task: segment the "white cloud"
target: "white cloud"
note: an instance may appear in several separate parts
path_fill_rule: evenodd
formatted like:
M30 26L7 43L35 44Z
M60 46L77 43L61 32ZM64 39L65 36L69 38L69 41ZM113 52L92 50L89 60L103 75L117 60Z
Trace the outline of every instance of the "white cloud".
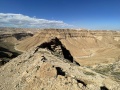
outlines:
M0 27L19 27L34 28L69 28L74 26L67 24L62 21L51 20L41 19L33 17L26 16L21 14L6 13L0 13Z

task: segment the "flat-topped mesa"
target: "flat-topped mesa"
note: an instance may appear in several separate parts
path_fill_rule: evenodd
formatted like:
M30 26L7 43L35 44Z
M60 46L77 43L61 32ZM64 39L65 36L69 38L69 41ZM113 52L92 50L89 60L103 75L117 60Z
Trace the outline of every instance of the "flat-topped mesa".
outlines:
M72 38L77 37L85 37L90 38L88 37L94 38L94 36L119 36L120 38L120 32L114 31L109 31L105 30L107 31L101 30L97 31L87 30L80 30L66 29L43 29L45 30L41 30L39 33L42 37L43 38L56 37L60 39L70 38L74 37Z
M57 37L66 48L68 50L69 50L72 56L77 59L83 57L90 57L96 54L93 53L97 51L96 50L100 48L103 48L108 47L106 48L112 47L116 47L115 44L118 43L119 43L120 39L120 32L116 31L104 31L100 30L102 31L79 30L63 29L43 29L45 30L41 30L32 37L26 39L21 41L17 44L15 48L18 50L22 51L26 51L33 47L40 45L45 42L54 37Z
M79 31L75 30L63 29L44 29L46 30L41 30L36 34L32 37L31 38L27 38L27 39L20 42L19 41L19 45L15 46L17 47L17 49L24 51L25 51L34 46L40 45L42 43L47 40L51 38L56 37L61 40L61 39L65 39L72 38L81 37L81 38L86 36L90 36L88 32L89 31Z
M26 39L18 43L20 44L16 46L17 48L18 49L24 51L25 51L34 46L39 45L40 45L41 42L43 41L43 42L47 39L51 38L56 37L61 40L61 38L64 42L67 38L67 41L68 39L71 44L73 42L70 40L77 41L79 45L81 43L85 44L84 43L86 44L84 45L81 44L80 47L85 48L86 48L87 45L91 47L91 46L93 47L95 46L96 48L96 45L99 46L101 45L98 45L99 42L103 44L107 42L110 43L112 42L110 41L119 41L120 39L120 32L114 31L97 31L83 30L79 30L63 29L43 29L45 30L41 30L36 34L32 37ZM62 42L63 44L65 43L63 42ZM102 41L104 42L101 42Z
M66 29L43 29L45 30L41 30L39 33L42 37L43 38L47 37L46 38L52 37L56 37L60 39L63 39L75 37L83 37L87 36L90 37L91 36L89 32L90 31L84 30L79 30L81 31L76 30Z

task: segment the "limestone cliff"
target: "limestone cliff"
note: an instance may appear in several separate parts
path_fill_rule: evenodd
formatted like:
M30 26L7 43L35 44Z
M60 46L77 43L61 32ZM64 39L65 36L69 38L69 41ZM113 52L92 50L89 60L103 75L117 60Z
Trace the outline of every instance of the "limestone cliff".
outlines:
M112 61L116 61L114 59L118 57L119 55L120 54L115 52L120 52L119 46L120 38L120 32L116 31L110 31L100 30L96 31L80 30L60 29L45 29L40 31L32 37L31 37L19 42L16 47L16 49L24 52L25 51L26 51L32 47L39 45L44 42L48 39L51 39L53 37L57 37L70 52L75 60L79 62L85 64L83 65L87 64L91 65L92 63L94 64L99 63L98 60L99 57L100 61L105 62L109 61L107 60L110 58L113 58ZM87 63L82 60L83 59L89 60L88 61ZM89 61L91 60L95 60L93 62ZM101 56L102 54L103 56L103 58L101 58ZM110 57L107 59L105 57ZM90 60L87 58L91 58ZM103 51L103 52L100 51L104 50ZM105 56L104 58L104 55L107 55ZM97 56L98 58L96 58ZM95 58L92 58L93 57Z

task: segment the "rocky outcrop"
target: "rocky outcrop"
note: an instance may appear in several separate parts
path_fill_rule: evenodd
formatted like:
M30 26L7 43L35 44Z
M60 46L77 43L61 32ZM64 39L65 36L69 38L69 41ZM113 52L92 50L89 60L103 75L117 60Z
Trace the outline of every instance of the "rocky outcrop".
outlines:
M70 61L69 62L69 58L64 58L64 54L62 49L62 51L60 50L63 46L62 43L60 43L59 39L55 38L53 39L47 41L49 42L45 42L41 44L36 47L32 48L26 52L25 52L21 55L20 55L16 58L11 60L11 61L0 68L0 89L3 90L51 90L76 90L118 90L120 87L119 83L115 81L114 81L108 77L105 76L97 73L88 68L80 66ZM59 53L56 51L58 47L61 53L63 53L59 56L54 53ZM55 41L58 40L58 42ZM54 46L55 48L52 47Z
M47 42L42 43L40 46L37 47L42 48L46 48L50 50L53 54L59 57L61 57L67 59L71 62L73 63L73 62L79 65L79 63L78 63L74 60L72 55L70 54L69 49L68 51L65 47L57 37L54 38Z

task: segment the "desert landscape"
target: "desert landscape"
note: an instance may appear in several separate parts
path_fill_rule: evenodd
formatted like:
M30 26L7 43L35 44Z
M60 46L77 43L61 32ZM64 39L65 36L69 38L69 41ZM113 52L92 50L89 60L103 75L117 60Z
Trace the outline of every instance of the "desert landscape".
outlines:
M34 30L21 28L0 28L0 54L0 90L56 90L119 90L120 86L120 68L120 33L119 31L97 30L90 30L60 29L38 29Z
M120 90L120 0L0 0L0 90Z

